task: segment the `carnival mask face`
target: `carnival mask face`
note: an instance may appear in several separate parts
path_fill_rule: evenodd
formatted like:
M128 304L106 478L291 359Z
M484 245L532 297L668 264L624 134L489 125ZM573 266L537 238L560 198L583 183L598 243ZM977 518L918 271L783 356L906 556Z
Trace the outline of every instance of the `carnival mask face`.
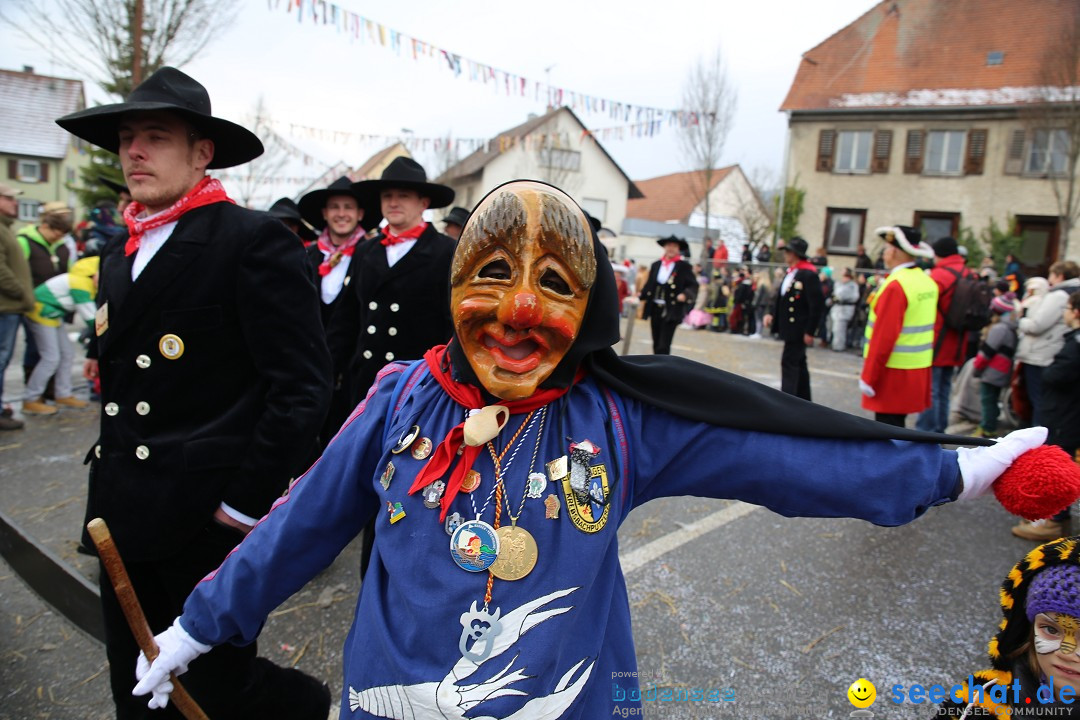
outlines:
M1057 612L1037 614L1033 622L1033 637L1039 668L1046 677L1054 677L1058 685L1066 684L1076 686L1080 681L1080 656L1077 651L1077 644L1080 639L1080 619L1073 616Z
M451 274L451 307L456 333L464 353L481 384L491 394L506 401L528 397L551 375L578 336L596 273L596 260L586 218L574 202L560 190L539 183L524 181L504 185L481 202L465 226L455 252Z

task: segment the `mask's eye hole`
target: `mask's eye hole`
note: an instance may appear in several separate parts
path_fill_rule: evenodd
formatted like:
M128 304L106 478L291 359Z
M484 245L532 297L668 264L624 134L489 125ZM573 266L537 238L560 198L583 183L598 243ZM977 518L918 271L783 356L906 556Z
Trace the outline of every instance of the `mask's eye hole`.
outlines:
M478 277L487 279L504 280L509 280L511 277L511 269L507 261L503 259L497 259L484 266L478 273Z
M540 279L541 286L558 294L572 297L573 293L567 281L552 269L548 268L543 273Z

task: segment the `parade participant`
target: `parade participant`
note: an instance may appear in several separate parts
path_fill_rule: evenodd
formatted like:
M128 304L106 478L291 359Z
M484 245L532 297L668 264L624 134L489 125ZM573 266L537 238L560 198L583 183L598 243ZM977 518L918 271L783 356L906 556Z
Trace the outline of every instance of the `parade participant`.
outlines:
M695 302L698 283L691 266L684 258L689 252L689 244L684 240L673 235L656 241L663 249L663 257L651 265L648 277L639 297L644 309L642 317L650 320L652 334L653 352L657 355L669 355L675 331Z
M342 176L325 188L309 192L300 199L298 206L301 216L313 227L320 231L317 241L307 249L308 265L313 282L320 288L321 312L324 327L329 327L332 316L342 297L341 292L354 271L351 262L358 245L365 240L366 233L379 225L382 218L376 194L358 192L348 177Z
M782 280L772 312L764 317L764 327L769 328L773 322L777 322L777 331L784 344L781 360L781 391L811 401L811 390L809 372L806 357L806 348L811 346L823 312L824 299L818 274L818 268L807 260L808 243L802 237L794 237L779 248L783 250L788 269Z
M920 412L931 405L931 367L933 355L933 330L938 298L937 284L914 264L917 257L930 258L934 252L921 240L921 232L908 226L879 227L876 233L885 240L883 259L889 274L871 301L863 351L864 362L859 384L862 395L862 407L874 412L877 421L903 427L907 413Z
M934 332L934 349L933 353L931 406L919 415L916 422L917 429L935 432L944 432L947 423L953 373L968 360L967 331L947 326L945 320L956 298L957 285L962 277L975 277L973 271L967 269L956 240L951 237L943 237L933 242L934 266L929 275L938 286L938 301Z
M88 325L92 325L96 308L94 303L98 284L99 257L91 256L76 262L68 273L55 276L35 288L35 308L27 314L29 332L33 335L40 357L27 382L24 395L23 410L25 414L49 415L57 413L57 406L78 409L85 409L90 403L74 396L72 385L72 367L74 352L64 324L65 314L74 314ZM46 384L56 374L56 406L47 405L43 397Z
M1080 654L1076 651L1080 638L1080 537L1061 538L1036 547L1011 569L998 590L1003 619L989 643L990 668L966 676L939 708L937 717L1008 717L1015 713L1035 717L1072 717L1080 686Z
M354 183L359 195L377 197L387 224L373 241L359 245L354 257L351 283L327 333L336 374L342 374L349 389L352 407L365 396L380 369L387 363L399 359L418 359L429 347L447 341L452 331L446 282L455 243L422 218L425 210L446 207L454 200L454 190L446 186L428 182L424 168L411 158L397 157L389 164L379 179Z
M291 198L283 197L275 201L267 211L270 216L279 220L302 240L306 248L318 237L309 224L305 222L296 203Z
M447 214L444 218L444 234L456 241L460 236L465 223L469 215L469 211L462 207L454 206Z
M375 549L345 648L341 717L441 718L588 719L641 713L627 589L619 566L617 529L631 509L656 497L687 494L743 499L788 515L857 516L886 526L910 521L931 505L979 496L1020 453L1044 440L1044 428L1021 430L992 447L946 451L933 443L952 438L895 428L809 403L714 368L670 355L620 358L610 346L620 337L613 274L579 207L563 192L542 183L516 180L493 190L472 213L455 252L450 278L454 334L449 346L432 348L421 362L389 365L323 456L211 576L197 586L174 625L156 638L162 651L151 667L141 662L139 692L157 706L167 701L169 671L199 664L198 654L210 646L253 641L268 613L330 563L370 517L378 515ZM612 694L612 672L628 679L626 700ZM702 454L700 447L739 449Z
M18 197L22 192L6 184L0 184L0 402L3 396L3 377L14 351L17 331L23 314L34 307L33 288L29 264L16 240L11 227L18 214ZM3 406L0 412L0 430L17 430L23 428L24 422L12 418L13 412L9 406Z
M87 456L91 465L86 518L105 518L153 632L166 628L188 592L231 551L303 467L324 414L329 393L329 358L319 326L317 294L303 267L303 251L295 236L267 214L237 207L205 169L237 166L262 154L262 144L250 130L213 116L206 88L177 69L164 66L133 90L125 102L94 107L60 118L56 123L84 140L117 154L134 198L124 217L128 232L111 239L101 255L100 290L86 375L100 375L103 410L99 439ZM281 717L326 720L330 692L324 684L293 669L280 668L256 656L256 645L218 647L190 673L185 688L212 718ZM129 694L138 648L110 583L102 582L101 595L110 680L119 719L147 717L146 703Z

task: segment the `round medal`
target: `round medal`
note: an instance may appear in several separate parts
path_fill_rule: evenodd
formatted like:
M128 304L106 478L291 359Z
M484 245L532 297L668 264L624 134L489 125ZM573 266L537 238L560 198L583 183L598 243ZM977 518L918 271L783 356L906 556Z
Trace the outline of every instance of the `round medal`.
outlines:
M466 474L460 486L461 491L468 493L471 493L479 487L481 480L481 476L479 472L470 469Z
M159 342L159 350L164 357L171 360L175 360L181 357L184 353L184 342L179 336L170 333L162 336Z
M413 443L411 450L412 458L419 460L424 460L430 456L433 446L432 441L426 437L421 437Z
M406 432L401 435L398 442L390 451L394 454L399 454L408 449L420 434L420 429L418 425L414 425Z
M524 578L532 571L538 561L538 548L532 535L527 531L515 525L500 527L496 532L499 542L498 557L491 566L491 571L494 576L502 580L512 581Z
M480 572L488 569L495 561L499 552L499 538L492 526L480 520L470 520L459 525L450 538L450 554L455 563L463 569L472 572Z

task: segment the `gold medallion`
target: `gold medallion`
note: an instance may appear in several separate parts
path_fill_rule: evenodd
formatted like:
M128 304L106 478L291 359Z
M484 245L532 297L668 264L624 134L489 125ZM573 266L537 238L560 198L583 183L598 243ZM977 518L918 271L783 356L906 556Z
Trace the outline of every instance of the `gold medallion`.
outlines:
M498 556L490 568L491 573L497 578L508 581L518 580L527 576L534 568L538 559L538 548L532 535L527 531L515 525L500 527L496 532L499 539L499 547Z
M184 343L180 337L174 334L167 334L162 336L159 342L159 350L166 359L175 360L181 357L184 353Z

